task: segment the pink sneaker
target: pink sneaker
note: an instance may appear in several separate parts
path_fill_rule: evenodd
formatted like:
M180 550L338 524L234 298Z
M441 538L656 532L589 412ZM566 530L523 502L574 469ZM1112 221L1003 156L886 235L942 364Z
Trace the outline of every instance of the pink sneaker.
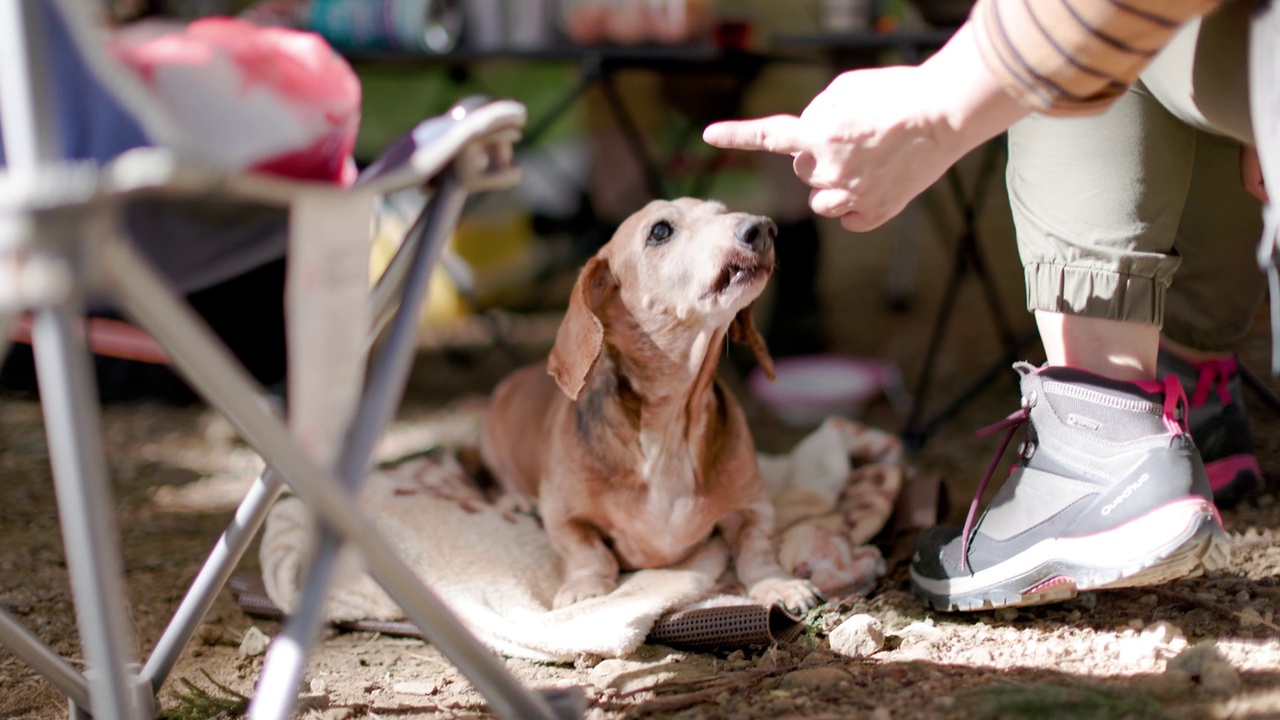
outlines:
M1191 363L1162 348L1158 357L1158 376L1174 375L1179 379L1187 395L1190 407L1187 425L1204 462L1216 505L1220 508L1228 508L1259 492L1263 486L1263 477L1256 458L1250 425L1242 397L1242 382L1235 359Z

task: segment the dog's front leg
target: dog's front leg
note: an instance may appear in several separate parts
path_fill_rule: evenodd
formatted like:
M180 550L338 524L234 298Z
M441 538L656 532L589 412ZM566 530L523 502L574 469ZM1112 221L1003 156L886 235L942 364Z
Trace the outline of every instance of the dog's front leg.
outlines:
M619 565L616 556L607 546L598 530L588 522L578 520L547 524L547 530L552 542L564 561L565 579L553 600L553 607L557 609L588 599L605 595L615 589L618 581Z
M752 600L767 605L780 604L792 612L803 614L822 602L822 595L809 581L792 577L786 573L778 562L777 547L773 537L774 513L772 504L767 500L760 500L745 508L729 515L718 526L734 552L736 574Z

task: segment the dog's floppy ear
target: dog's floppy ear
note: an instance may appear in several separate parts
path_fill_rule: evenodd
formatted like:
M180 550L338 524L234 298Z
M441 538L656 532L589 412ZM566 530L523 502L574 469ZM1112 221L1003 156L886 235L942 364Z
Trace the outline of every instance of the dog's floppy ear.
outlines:
M755 325L752 312L754 303L744 308L737 313L730 325L728 333L731 340L747 345L751 350L757 362L770 380L775 380L775 370L773 361L763 338Z
M588 261L580 273L571 294L567 312L558 329L555 343L549 356L548 370L564 393L572 400L577 400L603 349L604 331L598 312L618 287L606 260L597 256Z

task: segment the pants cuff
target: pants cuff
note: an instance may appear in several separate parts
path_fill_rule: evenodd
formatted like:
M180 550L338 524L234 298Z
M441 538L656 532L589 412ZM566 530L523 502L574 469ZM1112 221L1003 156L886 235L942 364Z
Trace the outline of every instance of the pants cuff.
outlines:
M1028 310L1053 312L1152 325L1158 327L1162 326L1168 282L1152 277L1094 268L1070 266L1060 264L1032 262L1024 266Z

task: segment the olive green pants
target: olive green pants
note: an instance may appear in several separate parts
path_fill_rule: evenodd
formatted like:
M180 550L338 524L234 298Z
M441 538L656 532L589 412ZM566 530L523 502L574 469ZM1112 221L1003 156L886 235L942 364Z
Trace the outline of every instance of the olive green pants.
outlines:
M1073 118L1029 117L1010 128L1007 183L1026 283L1028 308L1155 325L1174 341L1203 350L1230 350L1249 327L1265 292L1265 279L1254 258L1262 229L1261 203L1242 188L1239 157L1242 142L1251 142L1247 80L1248 5L1237 2L1183 29L1144 73L1140 81L1103 115Z

